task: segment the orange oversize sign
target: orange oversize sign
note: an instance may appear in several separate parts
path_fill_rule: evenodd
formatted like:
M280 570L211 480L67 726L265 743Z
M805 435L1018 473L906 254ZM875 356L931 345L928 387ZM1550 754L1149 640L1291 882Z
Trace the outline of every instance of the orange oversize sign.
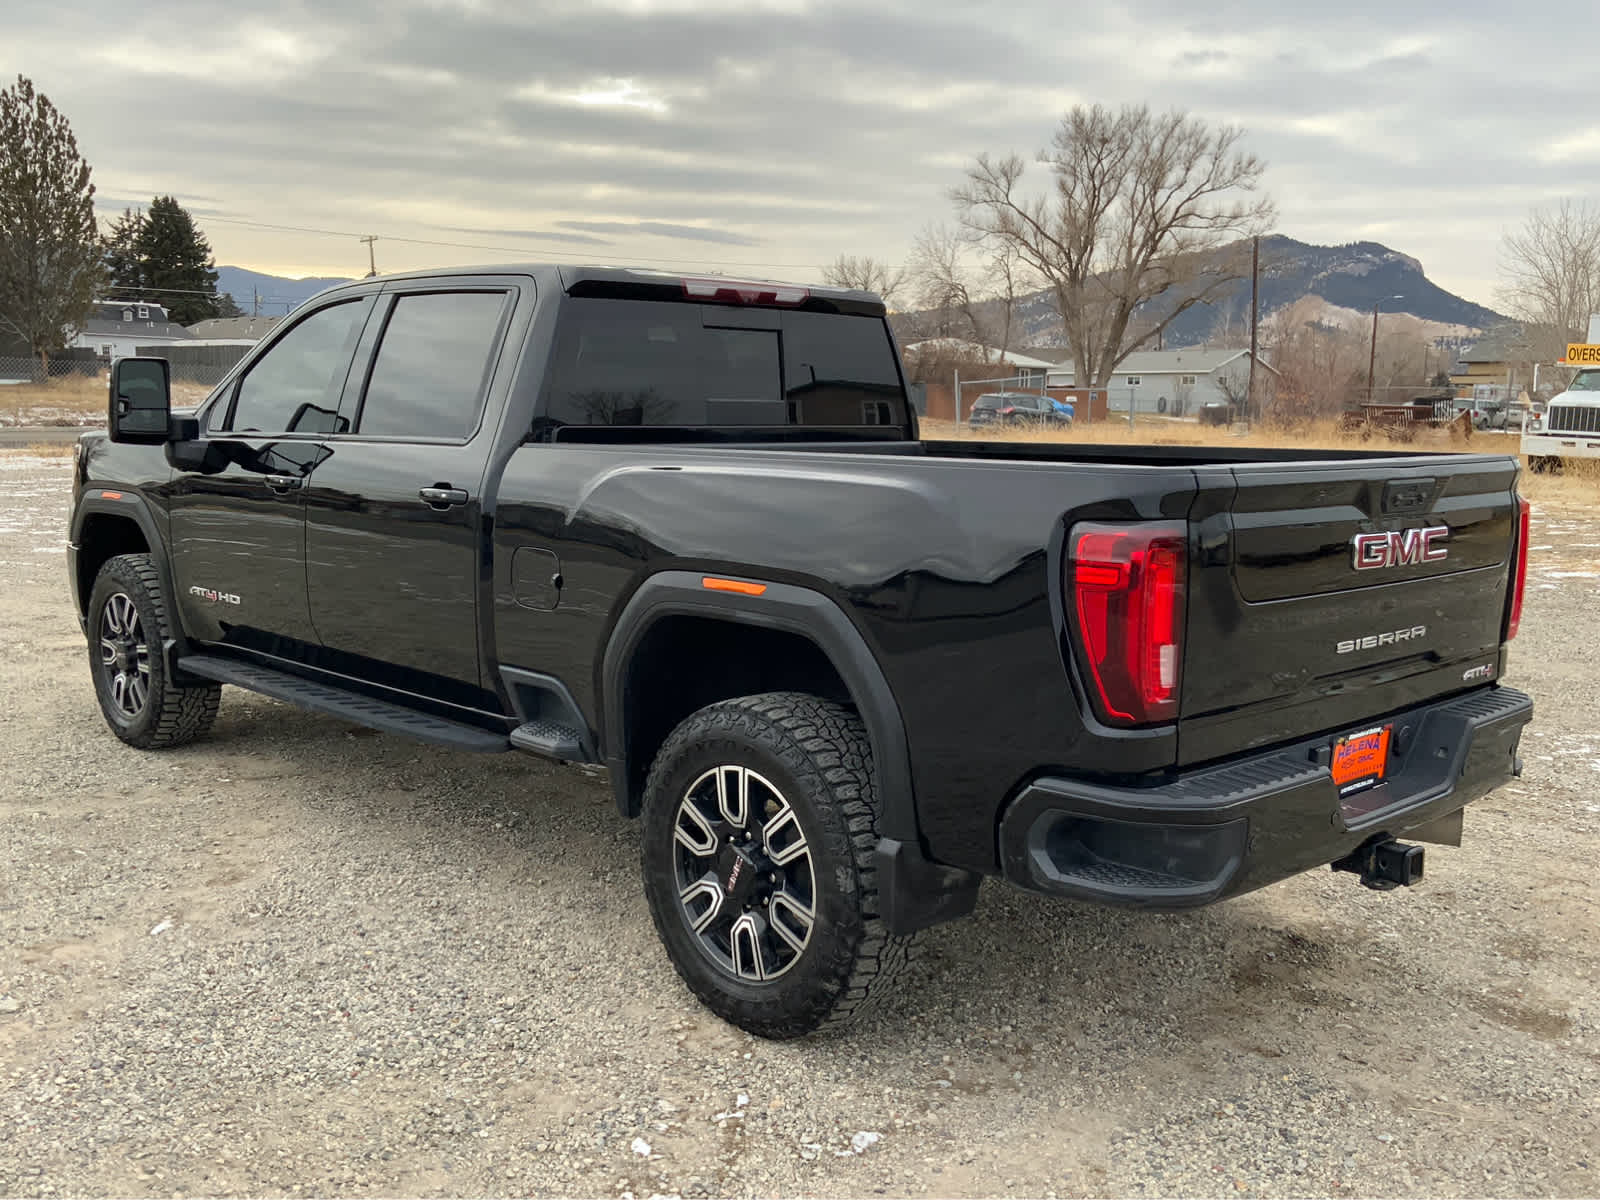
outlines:
M1336 742L1332 752L1331 770L1333 781L1343 794L1375 783L1384 778L1387 768L1392 726L1382 726L1350 735Z
M1575 343L1567 345L1565 357L1563 361L1571 365L1591 365L1600 366L1600 344L1579 344Z

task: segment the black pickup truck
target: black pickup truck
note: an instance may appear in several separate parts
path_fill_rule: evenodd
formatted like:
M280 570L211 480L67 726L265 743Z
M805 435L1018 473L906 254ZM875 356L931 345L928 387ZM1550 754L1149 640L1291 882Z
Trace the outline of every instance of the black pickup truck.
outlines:
M100 705L114 734L137 748L175 747L207 731L224 684L459 750L526 753L607 767L620 814L643 817L643 883L662 943L687 984L722 1017L765 1037L795 1036L849 1015L905 962L918 930L971 912L983 877L1079 900L1167 909L1205 904L1329 863L1380 889L1417 881L1423 849L1396 839L1459 844L1462 806L1516 774L1529 697L1498 682L1520 617L1528 535L1514 457L921 440L882 302L867 293L610 269L511 266L373 278L318 295L255 347L196 410L173 413L165 361L127 358L113 365L108 430L77 444L69 571Z

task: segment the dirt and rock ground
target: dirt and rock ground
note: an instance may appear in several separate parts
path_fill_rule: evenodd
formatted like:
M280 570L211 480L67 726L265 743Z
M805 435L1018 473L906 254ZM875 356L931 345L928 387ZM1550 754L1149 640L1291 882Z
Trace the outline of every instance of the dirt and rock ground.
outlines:
M1600 513L1538 510L1529 608L1509 678L1538 699L1524 778L1470 809L1463 849L1431 848L1423 886L1383 896L1324 870L1189 916L1142 915L1046 901L991 885L972 920L934 931L910 979L871 1017L828 1039L768 1045L717 1022L693 1002L658 949L637 883L637 830L615 817L604 781L518 756L472 757L416 746L229 689L213 736L176 753L127 750L101 724L63 578L68 460L0 454L0 1099L0 1193L8 1195L975 1195L1592 1195L1600 1193L1600 917L1594 883L1600 855L1600 639L1592 635L1600 570Z

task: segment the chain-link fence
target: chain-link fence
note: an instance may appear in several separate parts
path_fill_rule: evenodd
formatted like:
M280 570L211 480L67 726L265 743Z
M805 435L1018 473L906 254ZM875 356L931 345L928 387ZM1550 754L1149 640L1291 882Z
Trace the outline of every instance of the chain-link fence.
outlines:
M105 364L91 352L86 355L76 355L65 352L50 357L47 365L34 356L0 356L0 384L35 383L67 379L94 378L104 372Z
M219 382L252 347L248 345L218 345L190 346L169 344L137 347L135 352L142 357L164 358L169 362L173 381L210 387ZM82 379L105 379L111 361L91 351L70 350L50 356L47 365L34 356L0 356L0 384L39 384Z

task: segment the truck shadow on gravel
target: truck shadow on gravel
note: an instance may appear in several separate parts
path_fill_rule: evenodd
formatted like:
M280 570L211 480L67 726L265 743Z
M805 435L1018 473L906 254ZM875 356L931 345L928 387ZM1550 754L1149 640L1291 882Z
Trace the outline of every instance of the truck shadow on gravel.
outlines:
M1153 1017L1181 1008L1190 1030L1202 1013L1281 1002L1334 1003L1318 991L1338 967L1339 943L1329 934L1262 927L1262 903L1230 904L1187 914L1144 914L1037 898L990 879L973 918L924 933L922 958L879 1011L922 1022L947 1018L953 1030L984 1010L999 1024L1074 1021L1092 1028L1105 1012ZM533 893L562 885L566 878L622 877L622 886L590 898L606 916L638 927L641 952L659 958L637 883L638 826L617 816L605 778L515 755L459 755L339 724L230 692L212 739L194 750L251 759L229 767L233 779L269 771L316 781L321 819L357 822L406 841L422 830L454 842L463 860Z
M1331 904L1315 894L1334 885L1306 877L1211 908L1171 915L1124 911L1032 896L991 879L972 918L922 934L920 955L895 990L859 1021L804 1045L843 1053L886 1037L932 1045L971 1045L973 1038L990 1037L1016 1071L1036 1053L1089 1050L1121 1068L1158 1068L1161 1056L1191 1056L1211 1044L1272 1059L1317 1056L1318 1030L1335 1039L1359 1012L1364 1040L1376 1044L1414 1040L1416 1007L1394 989L1378 934L1366 927L1365 905L1398 903L1338 887ZM369 845L378 853L416 854L422 847L463 866L454 886L465 896L498 895L497 903L529 911L558 912L581 903L597 944L586 949L639 964L637 984L661 989L674 1013L713 1022L675 978L656 941L638 883L638 825L617 816L605 778L519 755L461 755L343 725L230 691L212 738L187 752L228 778L293 798L298 778L315 794L296 801L331 842ZM1458 978L1435 978L1432 989L1475 998L1474 1012L1498 1025L1548 1040L1568 1033L1571 1020L1519 997L1477 997L1480 986L1463 963Z

